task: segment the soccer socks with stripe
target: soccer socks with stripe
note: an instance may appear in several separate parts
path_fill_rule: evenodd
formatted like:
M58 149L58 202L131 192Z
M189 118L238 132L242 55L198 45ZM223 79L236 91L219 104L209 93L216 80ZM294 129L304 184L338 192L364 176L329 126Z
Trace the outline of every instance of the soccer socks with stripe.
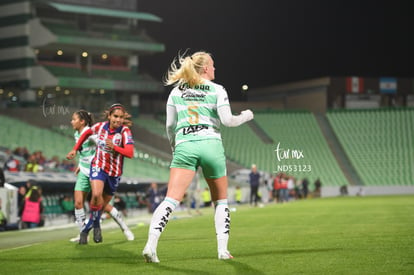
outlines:
M87 233L93 228L99 228L100 226L100 220L102 212L102 205L98 206L94 206L92 205L90 206L91 212L90 217L88 223L83 227L81 231Z
M113 207L111 211L109 213L110 215L119 226L121 227L122 231L124 231L128 229L128 228L124 221L123 221L121 213L114 207Z
M86 219L86 215L84 209L85 208L80 208L82 209L75 209L75 221L79 228L79 230L81 230L83 226Z
M148 246L155 252L157 248L158 241L161 234L164 230L167 224L172 213L179 204L179 201L168 197L166 197L156 209L153 214L150 225L148 236L148 240L146 246Z
M227 250L228 243L230 230L230 212L228 207L228 203L227 199L223 199L221 200L215 201L215 218L214 216L215 225L217 240L217 244L218 252L228 251Z

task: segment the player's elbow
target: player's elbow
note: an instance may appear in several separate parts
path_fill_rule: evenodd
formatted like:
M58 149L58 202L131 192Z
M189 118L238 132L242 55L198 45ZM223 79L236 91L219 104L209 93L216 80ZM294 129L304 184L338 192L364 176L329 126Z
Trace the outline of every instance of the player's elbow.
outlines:
M231 127L232 123L232 121L231 117L229 118L221 118L221 122L224 126L229 127Z
M134 154L134 152L133 148L130 150L128 150L126 151L124 156L128 158L132 158Z

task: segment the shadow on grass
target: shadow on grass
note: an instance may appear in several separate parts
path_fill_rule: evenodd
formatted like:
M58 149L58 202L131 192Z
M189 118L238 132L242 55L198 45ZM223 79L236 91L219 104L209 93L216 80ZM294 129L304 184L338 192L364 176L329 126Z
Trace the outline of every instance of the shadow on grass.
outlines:
M165 271L167 275L167 273L171 273L178 274L176 273L185 274L193 274L210 275L217 274L205 271L193 269L183 268L177 268L169 266L163 265L162 263L160 264L150 264L156 266L157 270L160 271Z
M325 248L315 249L311 248L309 249L286 249L272 250L260 251L262 252L246 253L242 252L237 254L238 257L249 256L258 256L262 255L267 256L277 254L285 255L290 254L314 253L320 253L336 251L343 250L343 248Z
M265 273L246 264L233 259L234 260L230 260L222 261L225 263L233 267L236 274L253 274L258 275L265 274Z

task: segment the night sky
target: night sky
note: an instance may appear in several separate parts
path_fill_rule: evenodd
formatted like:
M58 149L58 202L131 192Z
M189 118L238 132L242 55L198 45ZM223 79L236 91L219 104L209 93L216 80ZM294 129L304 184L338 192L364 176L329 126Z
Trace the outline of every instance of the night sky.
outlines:
M151 13L163 18L163 23L142 23L149 35L166 46L166 52L141 58L141 70L149 73L157 79L162 79L170 63L179 51L187 49L191 52L205 50L213 54L216 70L216 82L222 84L227 90L232 100L239 100L241 96L241 85L248 84L250 89L311 78L327 76L348 76L377 77L381 76L414 77L413 42L409 41L414 35L414 14L408 7L409 1L378 1L332 0L328 1L314 0L258 0L254 1L240 0L211 0L207 1L189 0L166 1L162 0L138 0L138 11Z

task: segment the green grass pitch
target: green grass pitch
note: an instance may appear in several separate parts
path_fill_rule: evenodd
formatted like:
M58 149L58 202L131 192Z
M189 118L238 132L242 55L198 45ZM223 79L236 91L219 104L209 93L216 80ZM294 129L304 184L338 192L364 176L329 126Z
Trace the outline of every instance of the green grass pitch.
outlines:
M137 239L127 242L118 228L103 229L104 242L99 244L91 242L84 247L67 241L74 235L75 228L59 229L51 231L36 231L26 230L0 233L0 274L178 274L200 274L204 275L223 274L397 274L414 274L414 195L397 196L347 197L312 199L281 204L269 204L262 208L254 208L247 206L237 206L235 211L231 212L231 233L229 248L235 258L227 261L217 261L216 240L214 230L212 209L203 209L203 215L190 218L171 219L159 242L158 253L161 264L146 264L140 255L146 240L148 225L143 226L131 225Z

